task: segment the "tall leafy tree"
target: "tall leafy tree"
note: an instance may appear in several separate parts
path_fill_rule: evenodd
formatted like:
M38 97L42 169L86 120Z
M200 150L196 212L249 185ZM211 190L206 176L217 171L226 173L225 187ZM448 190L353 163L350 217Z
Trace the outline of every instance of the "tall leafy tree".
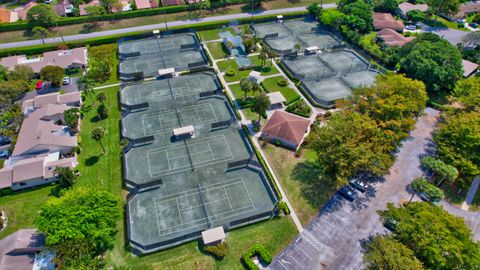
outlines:
M438 155L445 163L453 166L459 170L459 178L458 183L465 187L469 186L474 177L480 174L480 113L475 110L470 112L464 112L456 114L445 114L433 136L433 139L436 144Z
M457 83L453 92L452 93L452 98L454 102L459 102L463 108L461 109L464 111L475 111L480 112L480 77L472 77L467 79L461 80Z
M458 178L458 170L454 167L450 165L444 163L443 161L430 156L428 156L421 159L421 163L423 167L431 173L431 176L437 180L437 186L440 186L445 180L453 182Z
M393 204L389 203L386 210L378 212L384 220L392 218L398 222L396 229L392 234L394 239L402 243L411 249L416 257L420 260L427 269L477 269L480 265L480 248L479 243L472 240L472 235L470 230L466 225L463 219L452 215L440 207L435 206L431 204L422 202L413 202L397 209Z
M40 72L42 78L47 81L51 82L52 86L57 87L61 85L62 80L64 76L64 69L58 66L55 66L50 65L43 67Z
M79 116L79 110L76 108L72 108L65 111L64 112L64 119L65 123L68 127L72 129L76 129L78 124Z
M47 202L40 210L39 214L35 222L39 230L46 238L46 243L48 247L52 248L57 252L56 256L64 268L71 269L92 269L87 266L92 265L92 261L104 252L113 247L114 239L116 232L116 224L120 216L119 211L119 200L113 194L99 189L82 187L69 190L64 195L59 198L51 198Z
M76 180L77 176L73 170L71 168L67 167L57 167L55 170L56 175L57 175L59 180L59 184L64 188L68 188L72 187Z
M269 108L271 104L269 99L267 95L263 94L256 96L253 106L252 105L251 110L259 115L259 117L258 121L260 121L261 117L261 115L265 113L268 108Z
M422 263L413 255L413 251L406 246L391 237L379 235L373 238L365 247L364 261L367 269L372 270L420 270L424 269Z
M346 14L345 19L346 24L348 25L350 29L360 33L367 33L373 30L373 6L371 3L364 0L359 0L352 2L339 7L339 10L345 14Z
M378 12L395 13L396 12L398 8L398 4L397 0L374 0L374 9L377 13Z
M7 77L9 81L22 81L29 82L33 79L34 73L31 67L26 65L16 65L13 70L9 71L9 72Z
M444 194L442 190L426 180L425 178L421 177L414 179L411 185L412 188L414 192L418 193L423 193L428 196L431 202L436 203L443 199L444 198ZM413 198L415 194L416 193L413 193L411 198L409 202L410 203Z
M427 4L429 5L429 9L437 16L438 15L451 15L455 14L459 11L460 5L460 4L459 0L426 0Z
M43 27L39 26L36 26L32 28L32 34L34 38L36 38L41 39L43 44L45 44L45 38L47 38L50 34L49 30Z
M309 14L315 18L318 18L321 13L323 9L316 1L315 3L313 3L308 6L307 5L307 9L309 13Z
M247 78L243 78L242 80L241 78L240 85L241 89L244 93L244 97L246 97L248 92L250 92L252 90L252 86L251 81Z
M27 19L29 23L33 26L39 26L47 28L54 26L55 22L58 17L58 16L49 5L43 4L39 4L35 6L34 6L28 10L27 15Z
M424 33L419 36L413 41L404 46L400 52L401 56L400 63L401 67L409 77L424 81L428 90L433 92L444 91L449 91L453 89L457 80L461 79L463 75L460 52L446 40L432 33Z

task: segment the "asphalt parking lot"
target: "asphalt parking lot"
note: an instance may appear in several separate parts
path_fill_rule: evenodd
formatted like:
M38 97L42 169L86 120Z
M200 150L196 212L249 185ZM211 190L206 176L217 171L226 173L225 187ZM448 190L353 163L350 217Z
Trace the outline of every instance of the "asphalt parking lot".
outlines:
M383 234L389 231L382 226L377 210L384 210L388 201L398 205L402 199L406 200L410 199L411 195L406 188L414 178L423 174L420 168L419 158L427 149L433 129L437 121L438 115L437 111L427 108L424 115L418 119L416 127L411 133L411 137L405 141L397 154L397 160L390 170L389 174L382 179L377 179L376 183L365 193L356 192L358 196L353 202L349 202L338 195L333 196L330 201L295 240L274 258L268 269L296 269L328 269L357 270L363 268L363 256L362 245L372 236L379 233Z

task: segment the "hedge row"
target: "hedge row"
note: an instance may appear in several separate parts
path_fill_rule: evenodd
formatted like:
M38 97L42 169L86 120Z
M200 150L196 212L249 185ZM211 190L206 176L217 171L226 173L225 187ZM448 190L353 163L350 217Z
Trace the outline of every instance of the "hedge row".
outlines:
M270 253L263 245L259 244L254 244L247 252L247 253L242 256L242 259L248 269L253 270L259 270L259 268L253 261L251 257L256 256L260 257L261 261L266 262L264 263L270 264L273 258L272 257Z
M121 19L132 18L146 16L150 16L167 13L166 14L182 12L183 11L188 11L190 8L186 4L181 6L172 6L138 10L103 15L101 16L87 16L67 17L63 17L59 18L56 22L59 26L63 26L83 23L92 22L105 21L109 21ZM21 21L14 23L6 23L0 24L0 32L10 31L25 30L31 29L33 26L26 21Z
M0 57L2 57L17 54L33 55L42 53L48 51L55 50L59 45L64 44L71 48L80 47L88 45L100 45L110 43L114 43L123 38L137 38L146 37L151 35L151 30L140 31L94 38L63 43L30 46L17 48L13 48L0 50ZM227 24L231 21L229 20L221 20L223 21L196 23L196 24L181 26L169 27L169 31L177 32L186 31L190 29L195 30L205 30L218 28ZM266 15L254 17L254 22L262 22L274 20L277 15ZM304 16L307 12L295 12L284 14L284 18L292 18ZM238 20L239 22L244 24L250 22L251 18L243 18Z
M256 156L260 163L263 167L266 173L268 180L273 188L278 198L281 198L281 194L272 174L271 173L265 161L260 153L257 148L256 148L247 126L246 125L242 125L242 127L247 136L247 137L255 152Z
M282 201L279 201L277 204L277 208L280 213L281 211L284 215L288 215L290 214L290 210L286 202Z

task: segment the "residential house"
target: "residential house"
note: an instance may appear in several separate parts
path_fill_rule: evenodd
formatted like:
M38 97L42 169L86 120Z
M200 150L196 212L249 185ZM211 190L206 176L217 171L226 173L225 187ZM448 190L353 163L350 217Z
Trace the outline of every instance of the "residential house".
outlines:
M36 110L49 104L65 105L75 107L80 107L82 102L81 100L81 96L80 92L76 92L61 94L57 92L55 93L35 96L33 99L27 99L22 102L22 110L24 113L24 115L28 115Z
M190 5L191 4L200 3L206 1L204 0L185 0L185 3Z
M464 18L470 14L475 13L480 13L480 1L475 1L477 2L468 2L461 5L458 12L455 14L451 16L444 16L448 19L452 21Z
M12 157L25 155L31 155L52 152L60 152L60 154L69 154L78 144L76 136L72 136L68 128L62 124L64 123L63 114L66 110L73 108L73 107L65 105L49 104L42 107L29 114L23 121L12 155Z
M261 139L267 141L278 141L283 145L294 150L298 149L305 138L308 134L310 129L310 120L282 111L275 111L272 115L268 120L265 126L262 131Z
M0 7L0 23L9 23L18 21L18 14L15 12L11 11L11 10L6 8Z
M82 47L69 50L61 50L46 52L43 55L43 57L38 57L30 58L24 55L11 56L0 59L0 64L11 70L17 65L27 65L31 67L34 72L38 73L44 67L50 65L59 66L65 69L79 67L84 69L87 65L88 52L86 47Z
M93 0L86 4L80 4L79 7L79 13L81 16L88 15L87 8L87 7L100 6L100 1L98 0Z
M462 59L462 65L464 73L463 72L463 77L466 78L467 78L473 75L478 70L479 70L480 65L470 61Z
M415 39L415 37L406 37L391 29L387 28L382 30L377 33L377 38L382 41L385 45L390 46L397 46L401 47Z
M33 1L30 2L22 6L18 7L14 9L13 10L14 13L15 11L19 20L23 20L26 21L27 19L27 14L29 10L33 7L37 5L37 3Z
M54 7L54 11L60 16L65 16L72 15L73 13L74 7L72 1L73 0L60 0Z
M404 19L407 19L407 13L412 10L419 10L423 12L427 12L429 8L427 4L412 4L408 2L404 2L400 4L399 3L398 11L399 15Z
M157 0L135 0L135 3L138 10L143 9L155 8L158 7L158 3Z
M13 190L18 190L50 183L58 181L58 176L55 171L57 168L62 167L75 168L77 164L76 156L65 158L60 158L60 153L56 152L37 156L16 158L11 158L5 163L3 168L0 171L0 189L6 188L10 188Z
M392 29L399 32L403 32L404 27L405 28L404 24L400 21L395 19L390 13L374 13L373 20L373 25L375 30L382 30L387 28Z
M45 239L41 234L37 234L35 229L21 229L0 240L0 269L5 270L21 270L44 269L35 264L35 258L40 251L42 251L45 244ZM55 266L53 262L54 261L48 260L47 269L53 269ZM43 263L47 262L47 261L42 259ZM53 256L50 257L53 259Z

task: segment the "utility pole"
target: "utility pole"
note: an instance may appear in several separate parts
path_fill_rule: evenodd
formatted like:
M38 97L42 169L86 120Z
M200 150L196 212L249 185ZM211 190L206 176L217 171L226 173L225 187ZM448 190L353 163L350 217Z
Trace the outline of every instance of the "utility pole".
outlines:
M166 31L168 31L168 27L166 13L165 9L164 8L164 15L165 25Z
M254 6L255 4L255 0L252 0L252 4L251 19L251 25L253 25L254 12L255 8Z

